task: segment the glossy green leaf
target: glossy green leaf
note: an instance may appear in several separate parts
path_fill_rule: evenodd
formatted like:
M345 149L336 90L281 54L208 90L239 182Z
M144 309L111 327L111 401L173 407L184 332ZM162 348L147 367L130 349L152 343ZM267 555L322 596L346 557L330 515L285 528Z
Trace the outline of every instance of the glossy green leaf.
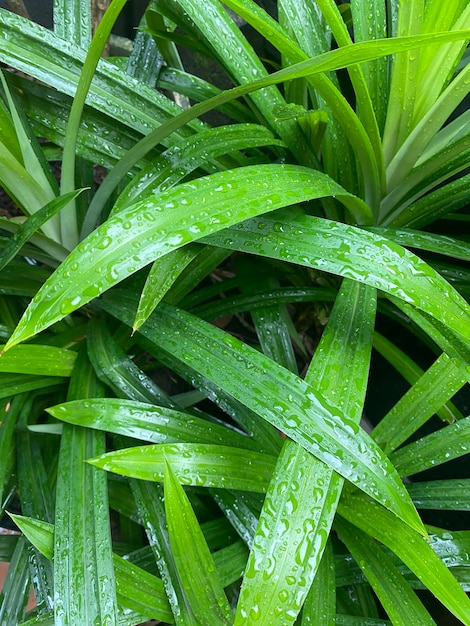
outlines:
M293 623L302 605L311 580L316 570L328 531L328 517L333 517L330 512L334 510L341 491L342 481L332 479L332 472L327 465L316 460L310 462L311 454L293 441L286 441L266 498L244 577L235 621L235 625L250 624L257 621L261 624L272 624L274 619L281 620L283 624Z
M184 270L196 258L200 251L198 244L189 244L181 248L175 250L155 261L152 265L141 293L138 307L133 325L135 331L143 324L165 295L171 288Z
M62 434L58 468L55 518L56 522L54 548L54 613L56 626L71 626L78 623L91 625L98 622L104 626L112 626L117 623L117 605L112 557L106 478L103 474L84 462L90 456L102 453L105 448L104 433L66 424ZM102 390L95 377L83 350L75 366L68 394L69 399L99 395ZM100 583L99 588L95 585L98 579ZM98 501L101 506L94 506Z
M368 134L346 99L342 97L339 91L324 74L307 77L334 113L338 122L348 130L348 137L360 163L364 178L365 198L374 212L379 202L379 191L381 186L379 170L382 163L379 137L374 114L360 68L352 65L349 70L359 107L364 113L363 124L368 127ZM254 2L246 0L228 0L227 5L253 26L274 45L279 49L282 54L292 62L301 62L307 60L309 55L297 47L294 41L288 37L281 27ZM339 45L350 45L351 41L334 3L319 3L319 8L324 12L327 8L335 7L326 18L336 37ZM279 132L283 133L283 126L278 124ZM297 156L299 162L303 163L302 156ZM331 13L336 17L336 21L331 19ZM343 28L335 28L339 22Z
M87 459L93 466L143 480L163 481L165 457L171 464L174 472L181 484L253 491L262 493L266 491L276 461L275 457L244 449L219 445L183 443L179 444L163 444L138 447L107 453L99 457Z
M127 0L111 0L97 27L93 38L87 47L87 52L77 85L68 120L64 143L61 173L61 194L70 193L75 187L75 171L77 139L85 102L99 61L111 31ZM79 241L77 217L75 203L73 201L60 213L61 243L68 249L75 247ZM87 41L91 26L89 18L87 23L84 15L80 15L80 19L77 26L89 32L80 34L79 38L81 44ZM76 33L73 22L68 30L73 30L75 42L80 31ZM88 10L88 18L91 12Z
M85 50L56 35L49 30L1 8L0 13L0 23L3 35L1 57L5 63L53 87L63 93L73 96L75 91L86 54ZM87 102L97 109L108 114L112 112L113 119L122 122L144 134L152 128L156 128L162 120L178 114L181 110L173 101L145 85L134 80L126 72L120 71L109 61L101 59L91 87ZM202 126L197 123L192 127L199 130Z
M36 394L30 394L23 408L22 423L22 429L17 433L16 444L21 453L17 457L18 493L20 498L22 515L43 520L54 520L54 498L49 482L48 470L51 473L55 471L55 465L54 461L56 454L55 446L50 445L49 453L52 463L46 467L42 454L40 443L41 438L24 429L24 421L34 419L35 407L34 402ZM37 609L41 613L53 610L53 587L54 575L52 563L34 546L29 547L30 570L35 573L32 577L32 582Z
M10 514L20 530L29 541L47 558L51 560L53 559L54 549L54 524L41 520L19 515Z
M394 465L401 475L406 476L420 472L445 462L465 455L470 452L470 416L455 423L437 431L403 447L393 453L390 457Z
M248 346L190 315L162 304L157 308L158 316L154 314L140 332L178 359L182 360L253 410L320 459L333 469L405 518L409 523L417 528L422 528L415 511L407 497L403 497L404 488L388 460L357 423L326 402L317 390ZM110 306L111 299L106 299L106 308L129 324L133 322L122 306L125 301L124 294L120 294L119 301ZM177 332L183 328L188 340L184 346L177 340Z
M235 624L249 624L253 621L268 624L281 618L284 624L293 623L302 606L318 567L331 526L344 482L329 466L313 456L296 442L287 440L282 450L264 503L241 590ZM306 377L306 382L312 384L327 399L343 410L359 423L366 388L376 301L372 290L349 281L345 281ZM351 374L338 380L344 361L349 362Z
M178 572L192 610L196 618L202 623L210 616L211 623L229 625L233 623L233 615L209 550L192 507L171 466L164 455L164 476L165 508L167 517L169 536Z
M205 241L234 250L238 250L300 264L354 279L377 288L422 310L443 323L452 331L469 341L470 335L470 308L461 296L434 270L426 263L413 254L392 241L349 225L304 215L287 216L284 212L281 218L280 214L260 217L243 223L206 238ZM441 306L442 300L446 300L446 307Z
M0 373L0 398L8 398L27 391L46 388L52 388L67 381L65 378L50 376L38 376L26 374L20 374Z
M174 556L171 548L167 523L164 506L162 485L156 485L145 481L131 480L130 483L139 513L142 519L165 589L166 593L173 615L174 622L179 626L200 626L190 607L186 593L181 583L177 570Z
M5 624L16 624L23 619L29 595L30 585L28 556L26 542L23 538L19 538L16 545L8 571L6 578L3 584L1 601L0 606L0 621Z
M343 493L343 498L338 508L338 512L350 522L385 545L397 555L417 576L428 589L455 615L464 623L470 621L470 601L454 577L433 550L430 544L409 527L404 525L397 517L393 517L382 507L360 495L348 494L346 498Z
M345 520L337 519L336 528L342 541L346 544L352 555L361 568L381 602L392 622L398 626L407 626L411 624L431 626L436 624L414 593L391 559L384 551L372 538Z
M11 91L3 72L0 72L0 78L8 105L14 130L21 155L16 159L2 142L2 176L5 180L6 187L14 199L18 193L24 204L24 208L27 213L32 214L40 208L41 202L46 203L53 200L58 193L57 184L41 151L37 139L33 134L28 121L17 100L16 94ZM58 222L57 218L52 217L51 221L42 228L46 235L56 241L58 240ZM20 175L19 186L15 185L15 172Z
M116 580L116 595L119 606L136 611L142 615L151 616L160 620L171 623L173 622L172 615L168 603L161 579L148 573L144 570L136 566L115 554L113 554L113 563Z
M87 345L89 357L98 378L112 389L117 396L140 402L153 403L170 408L179 408L158 386L154 381L139 368L125 352L113 337L107 325L105 320L96 318L88 324Z
M172 618L161 580L113 553L113 563L116 579L116 585L117 599L121 608L132 609L140 611L142 615L153 616L163 621L172 623ZM19 528L32 544L48 559L53 560L55 526L44 521L17 515L12 516ZM119 618L118 623L122 623Z
M189 174L199 167L203 168L208 166L217 167L217 157L234 153L239 150L264 146L283 146L282 142L276 139L272 133L266 128L252 124L237 124L208 129L178 142L178 144L167 149L158 158L154 159L133 178L119 196L113 207L112 215L131 205L150 196L173 187Z
M66 349L51 346L31 345L17 346L14 350L1 354L0 359L0 372L41 375L69 377L72 372L76 357L76 353Z
M373 437L384 450L388 454L400 446L428 420L451 398L467 383L469 376L462 362L449 358L444 352L412 387L400 399L374 429Z
M353 65L405 50L412 50L422 46L460 40L470 35L470 31L456 31L456 32L399 38L387 40L364 42L343 47L302 62L274 73L268 76L225 92L205 102L196 104L190 110L185 111L145 137L120 161L110 173L95 195L93 211L99 215L104 205L116 186L133 166L150 150L168 136L198 116L236 98L274 84Z
M17 396L1 408L0 435L0 489L2 502L6 501L6 495L5 490L7 486L10 475L13 471L14 455L14 434L24 401L23 397Z
M417 230L407 229L376 228L370 227L369 230L390 239L403 246L433 252L454 258L463 260L467 260L470 256L470 244L463 240L443 235L433 233L421 232Z
M190 308L191 312L199 317L207 320L211 320L228 315L245 311L254 312L269 306L277 306L283 304L305 302L325 302L334 301L337 294L336 290L323 287L293 287L275 288L261 291L257 291L251 295L245 295L227 296L222 299L211 302Z
M77 45L86 49L91 44L92 26L92 14L91 7L84 1L77 2L73 0L54 0L53 23L55 33L62 38L69 41L73 41Z
M183 412L134 401L105 398L69 402L46 409L52 416L68 423L84 426L156 443L196 443L238 447L254 450L258 450L257 443L230 428L222 426Z
M381 0L352 0L351 8L354 31L354 38L355 42L379 39L383 39L386 35L386 3ZM384 126L388 99L388 63L386 59L379 59L362 66L369 93L373 104L379 128L382 132Z
M336 582L334 557L332 545L330 540L327 544L314 580L306 598L302 611L301 626L328 626L335 623L336 609Z
M470 479L450 479L448 480L438 480L427 482L411 483L407 485L407 489L415 504L418 509L449 510L470 510Z
M248 167L214 174L180 186L121 211L98 228L70 254L61 266L35 297L6 347L11 346L24 340L59 320L152 261L185 244L259 214L309 199L335 195L353 211L358 210L360 214L369 211L362 201L349 194L327 176L319 172L296 166L284 165L265 165ZM138 255L135 246L139 247Z
M84 190L77 190L56 198L47 204L26 220L16 231L14 235L0 257L0 271L17 255L23 246L30 237L34 233L53 216L55 215L80 194Z

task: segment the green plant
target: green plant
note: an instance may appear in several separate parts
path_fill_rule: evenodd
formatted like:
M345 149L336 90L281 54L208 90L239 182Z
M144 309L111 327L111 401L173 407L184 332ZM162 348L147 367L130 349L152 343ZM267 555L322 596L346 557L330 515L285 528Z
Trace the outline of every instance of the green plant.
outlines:
M219 0L157 0L150 4L128 57L99 58L124 2L113 0L92 40L88 3L65 0L55 3L53 32L0 9L0 60L5 64L0 105L0 182L28 219L1 218L0 331L6 342L0 362L4 419L0 427L0 478L5 508L16 493L22 514L12 516L26 537L2 536L3 559L12 561L0 611L2 624L137 624L149 618L182 625L229 624L435 624L413 589L427 589L464 624L470 624L469 531L425 525L416 510L469 511L470 478L459 477L404 484L401 479L466 455L470 444L470 418L462 415L452 399L470 380L469 241L456 229L469 223L469 113L456 111L469 91L470 6L465 0L353 1L348 5L328 0L277 0L277 21L251 0L226 0L225 5L258 31L278 52L264 63ZM369 417L374 426L370 435L361 427L374 347L410 385L391 409ZM179 52L186 45L225 70L234 87L224 91L183 69ZM387 332L393 326L434 355L424 366ZM198 118L218 108L230 121L216 128ZM106 167L107 175L95 193L93 186L93 163ZM24 615L30 579L38 608ZM61 184L55 182L48 161L62 160Z

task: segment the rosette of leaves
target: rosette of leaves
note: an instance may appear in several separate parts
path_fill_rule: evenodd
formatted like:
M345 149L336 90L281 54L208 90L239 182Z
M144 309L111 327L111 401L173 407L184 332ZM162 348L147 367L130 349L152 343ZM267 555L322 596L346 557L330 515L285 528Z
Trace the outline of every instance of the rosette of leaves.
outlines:
M453 527L451 513L470 509L470 479L465 473L444 478L434 469L469 453L470 423L454 397L468 385L470 322L468 266L469 116L465 104L469 88L470 7L466 1L389 1L278 0L269 14L252 0L158 0L151 2L127 56L100 57L124 1L113 0L92 38L92 9L83 1L55 2L51 31L0 8L0 59L4 65L0 106L0 183L25 217L0 219L0 330L5 343L0 360L2 408L0 474L4 505L23 534L2 537L3 559L12 563L2 594L2 624L137 624L150 619L169 624L436 624L417 591L426 589L461 622L470 625L469 528ZM372 427L364 430L363 409L375 374L375 349L407 383L400 397L369 415ZM209 77L185 71L181 52L187 48L204 61ZM245 37L247 25L269 44L269 58ZM426 509L439 509L443 527L427 524ZM232 84L228 90L210 82L216 68ZM95 163L108 172L98 190L92 181ZM25 612L31 582L37 607ZM223 113L224 124L211 125L210 111ZM52 173L52 161L61 161L60 181ZM425 364L413 351L426 345Z

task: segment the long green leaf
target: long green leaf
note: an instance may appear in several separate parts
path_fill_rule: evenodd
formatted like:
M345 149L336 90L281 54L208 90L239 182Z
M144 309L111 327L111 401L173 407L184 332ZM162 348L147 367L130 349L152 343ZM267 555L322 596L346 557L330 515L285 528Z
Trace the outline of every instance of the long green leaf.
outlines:
M115 572L117 599L121 608L139 610L143 615L154 617L166 622L172 623L172 617L161 580L113 553L113 563ZM52 560L54 553L54 542L55 526L42 520L16 515L11 515L15 522L26 537L47 559ZM122 619L117 622L121 625Z
M281 219L280 214L265 216L248 221L206 238L205 241L230 249L276 258L330 272L368 284L424 311L444 324L465 341L470 340L470 307L451 285L426 263L394 242L349 225L304 215L287 216L284 212ZM444 299L447 307L441 307Z
M145 440L155 444L160 443L192 443L213 444L258 450L257 442L233 430L183 412L133 401L107 398L105 399L91 399L64 403L46 409L52 416L65 422Z
M64 208L83 191L83 189L68 193L51 201L27 219L16 231L9 243L4 250L0 257L0 272L19 252L23 246L34 233L53 216Z
M336 528L342 540L360 566L385 609L393 624L399 626L407 626L411 623L417 626L433 626L435 623L390 558L375 542L372 538L344 520L339 518L336 523Z
M233 622L233 615L209 550L190 502L172 470L170 463L164 460L164 478L165 506L170 540L178 572L192 610L196 618L201 624L210 616L210 624L230 626Z
M67 424L63 429L58 468L56 506L56 527L54 547L54 613L56 626L73 626L78 623L84 626L93 626L98 623L108 626L117 625L117 603L112 559L106 476L84 462L87 457L102 453L105 445L103 433ZM76 363L69 390L69 399L100 395L101 389L86 358L86 354L83 350ZM101 582L97 588L96 581Z
M335 624L336 608L336 587L335 566L333 550L331 540L327 544L314 580L308 594L302 610L302 617L301 626L329 626Z
M27 391L44 388L52 388L67 381L65 378L50 376L39 376L27 374L20 374L0 373L0 398L8 398Z
M0 620L5 624L16 624L24 618L25 611L29 596L30 584L28 558L26 542L24 538L19 538L17 542L3 587L0 608Z
M436 480L428 482L411 483L407 485L407 489L418 509L451 510L470 510L470 479L451 479L447 480Z
M95 34L88 48L84 64L80 76L71 109L65 137L62 163L61 192L63 194L72 192L75 187L75 166L77 138L83 110L88 92L100 58L109 35L113 26L125 4L127 0L112 0L98 26ZM65 247L72 249L78 242L78 226L75 206L72 200L69 206L64 209L60 215L61 241ZM83 23L84 16L80 16L80 22Z
M181 584L177 570L174 555L170 544L168 528L164 507L162 486L153 484L145 481L131 480L130 482L139 513L142 519L164 586L173 615L174 622L179 626L200 626L190 607L186 593Z
M404 488L388 460L355 421L343 415L341 411L327 403L316 389L241 342L204 322L162 303L141 331L143 335L214 382L304 447L336 471L391 509L413 526L422 530L421 524L407 497L403 497ZM120 305L115 301L106 300L106 308L129 324L133 323L122 304L126 300L120 295ZM175 339L183 328L187 339L184 346Z
M334 195L359 216L367 218L368 208L361 200L349 194L327 176L319 172L298 166L282 165L264 165L247 167L214 174L177 187L122 211L99 227L69 255L62 265L36 296L19 325L7 344L7 348L22 341L54 323L157 258L181 246L256 215L310 199Z
M343 493L343 498L337 511L350 522L388 547L413 571L427 588L451 611L464 623L468 623L470 619L470 601L452 574L433 550L432 546L428 542L409 527L404 525L399 519L390 515L384 508L379 506L371 500L355 494L348 494L346 498Z
M467 383L469 376L463 364L449 358L446 354L442 354L438 359L409 391L405 394L401 398L380 422L373 431L373 437L385 451L388 454L397 448L419 428Z
M293 623L302 606L318 567L334 517L344 481L327 465L310 454L298 444L287 440L282 450L264 503L242 586L235 624L249 624L256 619L262 625L281 619L284 624ZM366 388L376 302L372 290L349 281L345 281L306 377L306 381L316 388L323 396L359 423ZM338 380L344 362L349 362L350 374Z
M8 372L12 373L67 377L71 376L76 358L76 353L70 350L51 346L31 345L18 346L13 350L7 353L0 353L0 372Z
M24 403L24 398L18 396L11 401L3 404L2 409L2 416L0 424L0 493L2 502L6 502L6 495L5 491L9 480L14 469L14 447L13 443L14 431L21 412L22 407Z
M390 458L399 472L405 476L417 473L459 457L466 455L470 452L470 416L451 425L437 431L403 447L393 453Z
M110 387L118 397L135 401L155 404L172 409L179 408L158 386L150 377L141 370L125 352L113 337L105 319L96 318L90 321L88 326L87 345L89 357L96 374L101 381Z
M470 36L470 30L411 37L395 38L389 40L371 41L354 44L320 55L274 73L268 76L225 92L205 102L196 104L189 110L182 113L150 133L135 145L112 170L95 195L90 211L93 215L92 224L97 220L106 202L117 185L143 156L167 137L195 118L234 99L271 85L328 71L348 67L357 63L362 63L398 52L451 41L458 41Z
M219 445L183 443L176 444L162 444L131 448L107 453L97 457L88 459L89 463L96 467L142 480L163 481L165 458L171 463L174 472L181 484L209 487L265 492L274 468L276 459L272 456L244 449Z

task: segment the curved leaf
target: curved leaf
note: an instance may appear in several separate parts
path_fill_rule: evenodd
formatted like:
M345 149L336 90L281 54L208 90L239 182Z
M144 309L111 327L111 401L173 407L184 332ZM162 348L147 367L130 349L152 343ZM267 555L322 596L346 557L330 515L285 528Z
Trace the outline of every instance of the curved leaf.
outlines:
M224 171L176 187L154 198L150 198L122 211L103 224L74 249L34 298L7 345L7 349L46 328L156 259L179 247L253 216L310 199L334 195L358 215L368 216L370 210L362 201L347 192L325 174L299 166L285 165L262 165Z
M71 401L48 408L47 412L56 418L69 423L123 435L155 443L191 443L212 444L239 447L258 451L259 445L255 441L230 428L219 425L183 412L134 401L106 398Z
M244 222L206 238L205 242L227 248L279 259L329 272L368 284L424 311L444 324L452 331L468 342L470 341L470 306L447 281L430 266L418 257L393 241L359 228L341 223L305 215L287 215L284 211L282 214L268 215ZM442 306L444 300L447 306Z
M180 444L166 444L142 446L106 453L98 457L88 459L89 463L96 467L142 480L163 481L165 459L170 463L176 476L182 484L252 491L265 493L277 459L270 455L238 448L220 445L182 443Z
M50 346L33 345L17 346L12 350L7 353L2 353L0 345L0 372L4 372L24 374L32 374L40 376L51 376L70 377L72 372L76 358L76 353L67 349Z

